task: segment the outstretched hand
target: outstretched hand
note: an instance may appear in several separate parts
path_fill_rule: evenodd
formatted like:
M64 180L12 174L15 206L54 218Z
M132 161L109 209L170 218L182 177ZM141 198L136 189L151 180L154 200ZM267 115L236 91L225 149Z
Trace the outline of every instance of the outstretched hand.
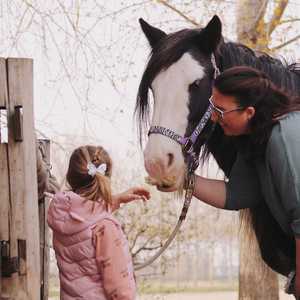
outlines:
M150 199L150 192L142 187L133 187L117 195L120 204L123 203L128 203L135 200L141 200L146 201Z
M150 195L149 191L142 187L133 187L121 193L117 194L113 196L113 205L112 209L113 211L119 208L120 204L124 203L123 204L131 202L137 200L141 200L146 201L150 199Z

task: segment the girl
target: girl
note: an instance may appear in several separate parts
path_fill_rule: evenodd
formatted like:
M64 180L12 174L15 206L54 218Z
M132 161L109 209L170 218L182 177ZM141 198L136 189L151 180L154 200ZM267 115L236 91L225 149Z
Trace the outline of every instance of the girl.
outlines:
M132 188L127 191L112 197L110 181L112 169L112 162L107 152L101 146L83 146L76 149L71 155L66 178L72 191L57 193L51 202L48 213L48 223L53 231L53 244L56 255L59 271L61 291L60 299L67 300L71 299L100 300L131 300L135 299L136 288L134 279L132 262L128 247L128 243L119 223L112 215L112 211L118 208L121 203L126 203L138 199L149 199L149 192L142 188Z

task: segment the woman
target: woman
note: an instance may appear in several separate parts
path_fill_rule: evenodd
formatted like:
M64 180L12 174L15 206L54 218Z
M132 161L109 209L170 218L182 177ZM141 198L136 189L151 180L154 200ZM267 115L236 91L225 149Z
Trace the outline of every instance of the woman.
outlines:
M194 196L209 204L219 208L234 210L250 208L254 227L259 244L263 259L275 270L287 276L291 271L296 270L295 295L300 296L300 100L291 98L284 92L276 87L264 73L249 67L234 67L223 72L215 81L210 103L213 108L212 121L218 123L222 128L225 135L234 137L237 153L237 158L232 168L228 181L212 180L200 176L196 176Z

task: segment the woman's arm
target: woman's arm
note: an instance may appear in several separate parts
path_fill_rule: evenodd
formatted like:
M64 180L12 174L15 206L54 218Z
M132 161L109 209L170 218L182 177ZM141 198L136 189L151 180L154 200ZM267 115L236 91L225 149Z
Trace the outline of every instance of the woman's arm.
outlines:
M206 203L215 207L230 210L237 210L256 206L262 199L262 194L259 181L254 166L244 160L242 156L239 154L232 168L228 181L208 179L198 176L196 176L194 196Z
M226 194L226 189L225 182L221 180L208 179L200 176L195 175L195 186L193 195L200 200L204 202L217 208L224 208L225 206Z

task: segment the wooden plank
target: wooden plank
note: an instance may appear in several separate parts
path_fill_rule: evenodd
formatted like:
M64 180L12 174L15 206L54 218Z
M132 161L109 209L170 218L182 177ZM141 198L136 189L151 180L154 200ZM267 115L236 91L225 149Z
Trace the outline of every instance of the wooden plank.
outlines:
M0 200L0 240L9 241L9 191L8 168L8 161L7 144L0 144L0 189L1 193ZM0 261L0 299L4 299L4 291L2 287L3 283L2 282L2 278L1 274L2 266Z
M48 300L49 286L49 276L50 258L50 254L49 241L50 237L49 228L47 222L47 214L49 206L49 202L44 199L39 202L39 218L40 230L41 258L40 256L41 264L41 300ZM39 144L44 148L45 162L50 163L50 140L39 140Z
M4 58L0 58L0 144L3 138L1 135L2 135L2 126L6 127L6 124L1 124L2 119L1 116L4 115L5 115L3 109L5 109L7 104L7 96L8 98L7 91L7 85L6 66L6 62ZM1 155L0 158L1 160Z
M6 62L5 58L0 58L0 109L3 108L5 108L7 103L7 77L6 66Z
M17 299L32 300L38 300L40 297L40 253L37 187L36 160L36 151L34 125L33 102L33 61L30 59L21 59L7 58L8 89L9 93L8 98L8 117L9 121L8 126L9 130L8 137L8 148L11 198L11 233L10 246L11 256L18 256L18 239L26 240L26 257L25 261L26 265L25 271L23 276L18 276L18 285L13 292ZM14 138L13 128L14 128L13 120L15 107L23 106L23 136L24 142L16 142Z
M0 189L1 193L0 200L0 240L9 241L9 198L8 161L8 153L7 144L1 144L2 139L1 136L2 132L1 131L2 125L0 120ZM7 102L7 86L6 67L6 63L4 58L0 58L0 117L1 119L2 109L6 108ZM2 265L0 265L0 300L5 296L2 286L3 285L1 273Z
M9 216L9 188L8 171L8 167L7 160L8 162L7 144L1 144L0 142L0 189L1 193L0 200L0 240L3 240L8 241L9 239L9 222L8 224Z

